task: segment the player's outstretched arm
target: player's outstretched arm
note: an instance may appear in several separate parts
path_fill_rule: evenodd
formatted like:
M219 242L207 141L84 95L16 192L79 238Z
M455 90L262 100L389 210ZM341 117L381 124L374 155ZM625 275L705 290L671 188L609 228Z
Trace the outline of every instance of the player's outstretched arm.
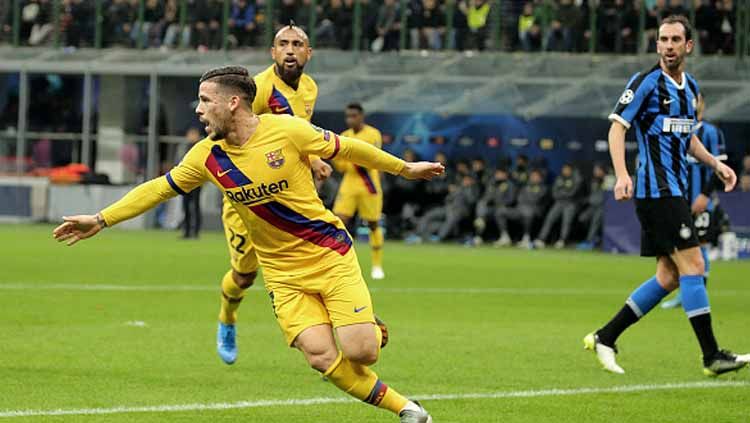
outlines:
M60 242L67 241L67 245L73 245L79 241L94 236L104 228L135 217L151 209L160 203L179 194L172 187L165 176L163 176L141 184L129 192L119 200L95 215L82 215L63 217L64 222L53 230L53 237Z
M619 201L631 199L633 195L633 183L628 173L625 158L625 134L627 129L623 124L618 121L613 121L611 125L608 137L610 153L616 177L616 182L614 190L615 199Z
M709 152L706 149L702 142L694 134L691 138L690 145L688 152L700 162L714 169L715 173L724 184L724 188L725 192L729 192L734 189L737 179L736 175L732 168L723 163Z
M445 169L443 165L439 163L425 162L406 162L368 143L352 138L344 137L340 137L340 150L339 157L343 158L363 167L384 171L401 176L408 179L430 179L443 173Z
M63 217L64 223L60 225L53 230L53 237L59 242L67 242L68 247L81 240L89 238L100 232L106 225L100 214L95 215L79 215L67 217Z

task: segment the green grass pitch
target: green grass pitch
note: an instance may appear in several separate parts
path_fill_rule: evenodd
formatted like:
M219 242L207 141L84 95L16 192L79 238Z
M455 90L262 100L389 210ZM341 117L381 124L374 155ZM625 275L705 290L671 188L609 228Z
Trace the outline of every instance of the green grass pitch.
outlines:
M215 352L215 333L219 301L219 280L227 268L227 254L221 235L207 232L198 242L179 241L173 232L131 232L114 229L70 249L51 240L51 226L1 225L0 241L0 422L394 422L397 418L382 410L351 401L307 366L300 353L286 347L264 290L251 289L240 310L238 333L240 356L234 367L222 364ZM653 260L573 251L526 251L441 245L408 246L388 242L385 251L387 281L369 282L377 314L390 324L391 341L375 368L384 382L410 397L444 396L423 401L437 422L740 422L749 420L750 374L747 369L718 379L719 385L702 376L697 344L682 310L655 310L620 339L620 363L628 373L614 376L601 371L592 354L582 350L581 338L611 317L634 287L653 274ZM713 265L709 287L715 330L721 345L739 352L750 351L750 263L718 262ZM50 415L49 410L109 410L118 407L122 413L85 415ZM244 402L247 408L197 409L203 405ZM356 245L363 268L369 274L367 244ZM40 415L13 417L13 411L40 410ZM323 404L292 403L296 400L318 399ZM189 405L182 411L165 411L163 407ZM275 405L262 405L263 400L278 401ZM156 407L135 413L135 407Z

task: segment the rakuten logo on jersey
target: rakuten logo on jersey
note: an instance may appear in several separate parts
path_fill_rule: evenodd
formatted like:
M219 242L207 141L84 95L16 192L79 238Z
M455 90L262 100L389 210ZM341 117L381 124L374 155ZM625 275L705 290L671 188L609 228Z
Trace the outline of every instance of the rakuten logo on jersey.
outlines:
M257 186L244 186L234 189L225 191L226 196L233 202L240 203L244 205L251 205L265 200L270 198L274 195L280 193L289 188L289 184L287 180L281 180L281 181L268 184L262 183Z

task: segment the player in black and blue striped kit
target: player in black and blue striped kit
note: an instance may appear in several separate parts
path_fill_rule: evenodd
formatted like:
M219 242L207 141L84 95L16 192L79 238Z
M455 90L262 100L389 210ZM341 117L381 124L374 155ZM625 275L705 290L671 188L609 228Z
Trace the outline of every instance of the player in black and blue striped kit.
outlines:
M708 254L708 246L717 241L720 230L720 224L723 214L713 193L723 185L712 169L700 163L694 157L688 156L688 183L687 196L688 204L690 204L698 239L704 260L704 281L707 285L710 269L710 260ZM698 99L697 116L697 124L694 130L696 135L710 153L720 160L726 160L724 135L719 128L703 120L703 115L705 107L705 97L701 94ZM662 303L662 308L675 308L681 305L681 295L679 292L673 299Z
M682 16L670 16L661 21L657 38L658 65L631 78L614 111L609 117L612 123L609 133L610 153L617 179L614 192L616 200L636 199L636 211L642 228L641 256L657 257L656 274L635 290L618 313L604 327L584 337L584 347L595 351L599 361L606 370L617 373L625 373L615 360L615 342L621 333L649 312L670 292L680 286L682 293L683 307L698 339L703 355L704 374L713 376L746 366L750 360L750 355L737 356L728 351L719 349L712 328L709 302L704 282L704 264L690 208L686 200L688 171L687 160L688 153L715 171L727 190L732 190L737 180L734 172L706 150L694 133L699 88L694 78L684 72L685 58L693 49L692 31L688 20ZM625 133L631 126L635 129L639 153L635 189L625 163Z

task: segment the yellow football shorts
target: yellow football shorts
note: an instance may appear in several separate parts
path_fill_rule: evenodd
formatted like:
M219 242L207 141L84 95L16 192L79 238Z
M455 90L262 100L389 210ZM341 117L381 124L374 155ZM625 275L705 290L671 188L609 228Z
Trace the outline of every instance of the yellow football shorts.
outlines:
M230 255L230 262L232 269L239 273L245 274L258 271L259 265L249 232L244 223L235 209L226 199L223 200L222 215L222 219L224 227L226 240Z
M292 346L297 336L307 328L322 324L330 324L333 328L362 323L375 323L373 307L369 291L356 260L356 256L351 250L345 259L331 266L306 276L302 280L278 281L266 281L265 285L271 300L274 313L288 345Z
M383 198L380 192L373 194L366 191L356 192L349 192L340 190L336 198L333 209L334 214L352 217L357 212L361 220L372 221L379 221L381 217L383 205Z

